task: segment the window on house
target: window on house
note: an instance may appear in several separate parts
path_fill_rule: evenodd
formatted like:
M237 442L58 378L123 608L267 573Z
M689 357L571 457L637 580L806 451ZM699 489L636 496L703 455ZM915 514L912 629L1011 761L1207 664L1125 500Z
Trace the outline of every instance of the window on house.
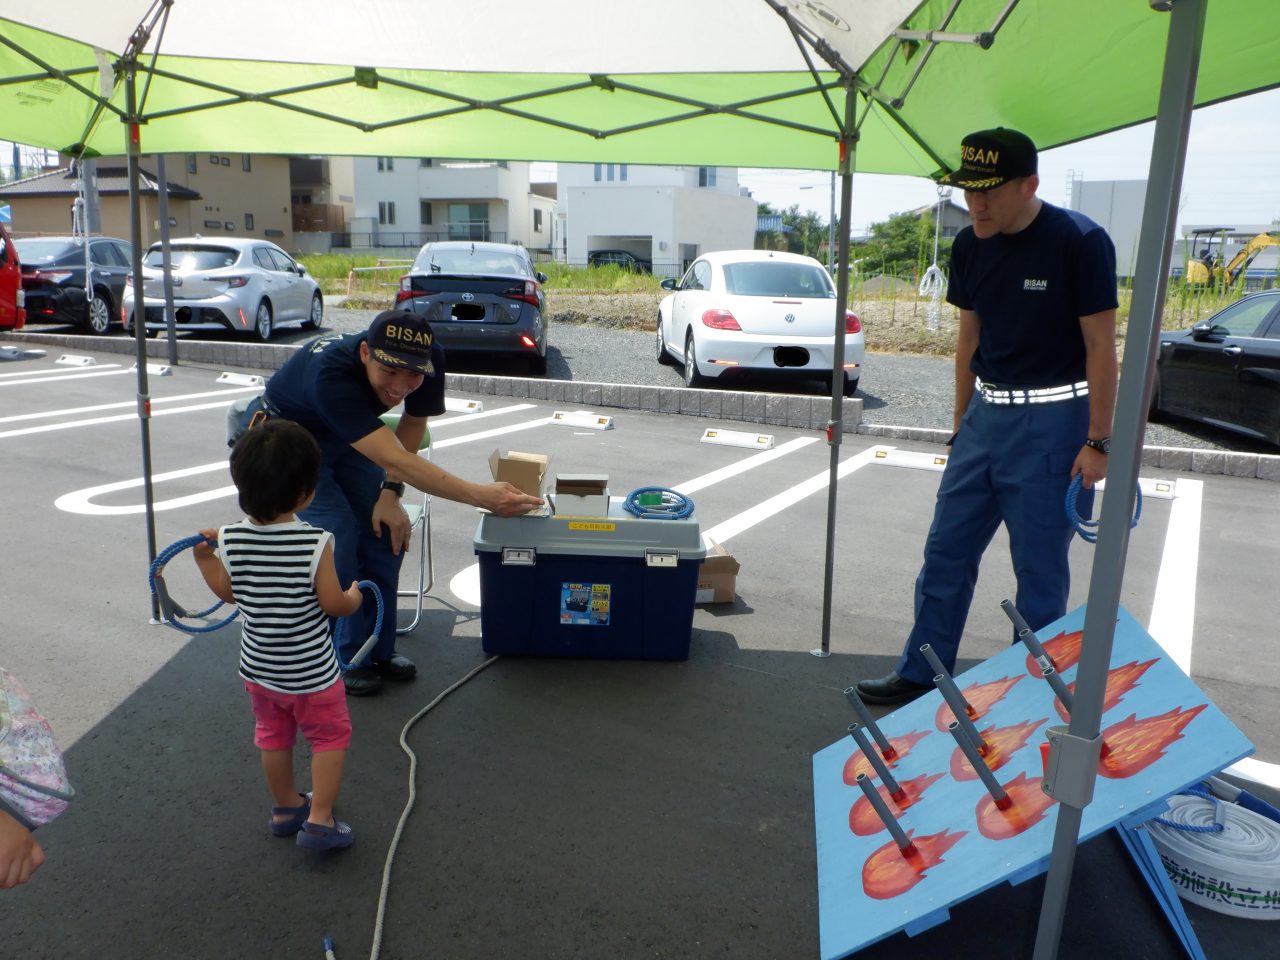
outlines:
M230 161L229 157L225 156L220 156L219 161L220 165L225 166L230 166Z
M186 154L186 169L188 174L195 174L197 171L197 155L193 153Z
M250 231L254 230L254 216L251 212L244 215L244 228L246 231Z
M502 169L509 169L509 161L503 160L497 161L497 166Z
M242 171L247 172L251 172L251 156L245 153L242 157Z
M535 232L542 232L543 228L543 210L535 208L533 211L533 228Z
M602 181L602 173L603 165L595 162L593 170L593 179L596 183Z
M717 168L713 167L699 167L699 187L712 187L716 186L716 176Z
M606 169L606 179L610 182L614 181L615 177L615 164L607 164Z
M216 166L219 162L219 157L215 154L211 154L209 157L209 161L211 165Z
M391 225L395 224L395 201L383 201L378 203L379 215L379 224L384 225Z
M379 157L377 160L377 170L380 172L388 172L394 170L394 159L390 157Z
M628 164L619 164L619 181L624 182L628 180Z
M420 200L420 225L432 225L432 205L430 201L426 200Z
M420 158L419 163L420 167L433 167L433 162L432 158Z

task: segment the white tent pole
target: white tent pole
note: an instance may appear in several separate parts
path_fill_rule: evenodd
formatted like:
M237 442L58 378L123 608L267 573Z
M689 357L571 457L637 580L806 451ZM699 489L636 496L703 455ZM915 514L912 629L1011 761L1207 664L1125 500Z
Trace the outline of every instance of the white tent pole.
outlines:
M837 262L835 317L835 338L831 385L832 393L831 415L828 423L830 454L825 555L824 560L824 588L820 648L811 651L812 655L825 658L830 656L830 640L838 483L838 473L843 432L844 366L846 340L845 319L848 301L849 263L849 232L847 228L851 214L852 175L855 165L857 134L854 127L855 93L853 82L847 80L845 84L845 107L841 133L839 167L841 186L839 255Z
M1089 592L1075 695L1068 732L1051 746L1047 769L1055 773L1052 794L1059 802L1054 839L1034 952L1034 960L1054 960L1057 955L1083 811L1092 798L1101 744L1099 731L1135 495L1162 316L1206 13L1207 0L1149 0L1153 9L1164 11L1172 8L1138 252L1108 470L1108 496L1104 497Z

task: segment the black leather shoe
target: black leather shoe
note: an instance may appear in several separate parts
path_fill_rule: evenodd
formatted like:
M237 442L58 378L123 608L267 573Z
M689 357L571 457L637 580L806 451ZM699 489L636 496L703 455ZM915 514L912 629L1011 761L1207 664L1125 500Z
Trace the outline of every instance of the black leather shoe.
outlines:
M375 668L368 666L363 666L346 671L343 675L343 680L346 691L349 696L370 696L381 692L383 680Z
M893 704L909 702L932 690L932 685L921 685L902 677L895 672L891 672L883 678L859 681L856 688L858 694L864 702L875 704Z
M372 668L383 678L401 681L412 680L416 674L416 668L412 661L400 654L394 652L388 660L372 660Z

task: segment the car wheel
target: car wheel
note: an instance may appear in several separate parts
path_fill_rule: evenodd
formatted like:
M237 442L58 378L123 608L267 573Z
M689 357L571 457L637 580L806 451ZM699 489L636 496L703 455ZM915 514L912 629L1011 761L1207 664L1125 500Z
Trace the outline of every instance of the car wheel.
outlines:
M851 377L847 374L844 374L843 391L843 396L848 397L854 397L857 391L860 381L860 377Z
M313 296L310 311L308 317L301 325L303 330L317 330L320 328L323 316L323 305L321 295L318 293Z
M547 370L547 356L535 353L528 358L527 364L529 373L538 376L542 376L546 374Z
M673 357L668 352L663 333L661 315L659 315L657 324L656 337L656 358L658 363L662 365L671 365L675 362Z
M687 335L686 341L683 374L684 383L688 387L697 387L703 385L707 378L698 372L695 344L693 334L691 330Z
M265 342L271 339L273 332L273 319L270 304L264 300L259 303L255 318L255 331L259 339Z
M86 310L85 325L90 333L96 335L104 335L109 331L112 315L112 306L109 298L104 291L95 291L94 299L87 304Z

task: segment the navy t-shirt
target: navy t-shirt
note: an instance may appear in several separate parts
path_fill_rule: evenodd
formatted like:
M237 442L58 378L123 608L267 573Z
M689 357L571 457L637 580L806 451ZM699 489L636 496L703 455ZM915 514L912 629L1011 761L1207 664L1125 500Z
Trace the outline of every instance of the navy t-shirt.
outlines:
M365 333L324 335L300 348L268 381L265 394L268 403L282 417L296 421L320 440L335 437L349 444L367 436L382 425L379 417L390 409L381 402L370 384L359 354L359 347L366 337ZM424 378L422 385L404 399L405 414L421 418L444 413L444 351L437 342L432 348L431 361L436 374Z
M979 341L970 366L974 374L982 380L1003 386L1046 387L1085 380L1085 346L1078 318L1117 307L1115 249L1104 228L1079 213L1043 203L1035 219L1021 232L978 239L970 226L961 231L953 244L947 301L960 309L976 311L980 324Z

